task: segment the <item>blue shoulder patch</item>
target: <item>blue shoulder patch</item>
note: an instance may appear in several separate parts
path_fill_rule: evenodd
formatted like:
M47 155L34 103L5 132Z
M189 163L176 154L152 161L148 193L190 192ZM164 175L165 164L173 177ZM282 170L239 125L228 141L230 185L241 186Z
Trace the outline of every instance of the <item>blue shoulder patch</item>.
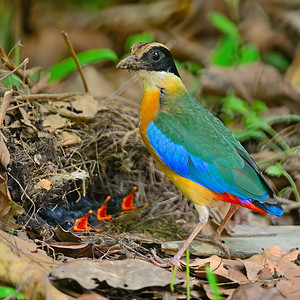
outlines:
M164 163L176 173L179 175L189 179L209 189L220 193L225 192L211 177L208 171L213 165L206 162L202 160L202 159L191 154L181 145L173 143L165 134L164 135L152 120L147 130L147 134L151 145Z
M238 191L236 187L231 184L234 180L233 175L231 182L228 182L223 175L216 164L207 162L196 156L190 153L182 145L173 143L157 126L152 120L147 130L147 134L151 145L164 163L177 174L193 181L205 187L218 193L222 193L226 192L237 196L244 199L248 199L251 201L252 199L246 196L242 192ZM263 201L268 196L267 192L261 196L256 198Z

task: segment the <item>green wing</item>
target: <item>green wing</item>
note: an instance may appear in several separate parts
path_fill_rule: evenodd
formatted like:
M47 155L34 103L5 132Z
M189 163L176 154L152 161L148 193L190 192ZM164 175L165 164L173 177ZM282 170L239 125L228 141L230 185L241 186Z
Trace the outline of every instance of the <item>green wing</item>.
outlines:
M187 94L183 97L171 102L162 103L161 110L153 122L156 125L150 126L148 134L150 143L165 163L179 174L197 182L208 188L217 192L227 192L242 198L249 198L259 200L265 200L269 195L273 195L273 192L257 166L244 148L231 132L222 122L206 109L194 98Z

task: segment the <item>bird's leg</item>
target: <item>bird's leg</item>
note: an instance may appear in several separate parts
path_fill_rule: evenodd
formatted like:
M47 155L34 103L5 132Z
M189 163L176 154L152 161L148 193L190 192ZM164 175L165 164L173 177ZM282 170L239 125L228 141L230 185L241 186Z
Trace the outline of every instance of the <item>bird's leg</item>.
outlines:
M223 220L216 231L211 238L207 239L203 238L195 238L198 240L202 242L208 242L216 245L222 249L222 251L223 249L229 258L230 256L230 254L228 248L219 241L221 234L225 227L227 223L233 215L238 209L238 206L232 203L228 211Z
M206 206L202 206L195 204L195 206L198 212L199 216L199 222L198 224L186 241L174 257L170 260L166 262L165 262L160 258L156 255L155 251L152 251L153 258L151 258L151 262L156 265L163 268L177 265L180 269L181 268L180 263L180 259L183 254L186 250L189 245L192 241L206 224L208 220L209 214L209 212Z
M227 223L238 209L239 208L238 205L232 203L228 211L223 220L216 231L212 237L212 240L216 241L219 240L220 237L222 232L224 229Z

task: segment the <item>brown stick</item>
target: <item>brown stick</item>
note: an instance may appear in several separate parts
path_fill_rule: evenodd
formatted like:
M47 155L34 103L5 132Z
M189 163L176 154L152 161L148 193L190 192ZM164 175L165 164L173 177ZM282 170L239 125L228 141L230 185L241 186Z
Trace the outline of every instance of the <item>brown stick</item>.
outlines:
M9 104L12 97L12 91L6 91L4 94L2 104L1 102L0 109L0 129L2 129L3 125L3 123L7 110Z
M47 100L53 100L62 101L70 98L77 95L81 95L83 94L73 93L56 93L52 94L48 93L50 94L33 94L29 95L19 96L14 97L14 100L19 101L24 101Z
M13 74L16 73L17 70L21 68L25 65L28 64L29 60L29 58L25 58L23 62L18 66L11 71L6 74L0 78L0 82L1 81Z
M86 92L88 92L88 88L87 83L84 76L81 66L78 60L77 56L69 38L67 33L63 31L62 30L62 35L65 41L72 56L75 62L81 77L84 85L85 91Z
M32 84L30 80L28 75L26 75L23 71L18 68L16 68L7 55L1 45L0 46L0 59L4 62L6 66L9 70L14 71L15 74L23 80L24 80L25 84L31 86Z

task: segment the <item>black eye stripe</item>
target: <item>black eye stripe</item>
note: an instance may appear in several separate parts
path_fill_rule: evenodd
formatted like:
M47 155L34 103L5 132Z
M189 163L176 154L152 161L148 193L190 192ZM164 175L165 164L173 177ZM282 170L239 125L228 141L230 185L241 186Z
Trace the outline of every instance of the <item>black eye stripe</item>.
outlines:
M151 71L164 71L172 73L179 77L181 77L180 76L173 60L172 56L170 52L167 48L160 46L154 46L149 49L149 50L144 52L141 56L140 59L143 63L145 69ZM158 53L158 58L156 58L156 57ZM155 59L154 57L155 54Z

